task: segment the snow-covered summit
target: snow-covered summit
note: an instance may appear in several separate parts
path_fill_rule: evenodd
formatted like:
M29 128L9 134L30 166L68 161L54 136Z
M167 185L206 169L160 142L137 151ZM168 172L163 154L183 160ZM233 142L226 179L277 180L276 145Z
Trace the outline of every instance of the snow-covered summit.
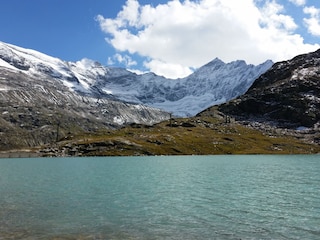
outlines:
M33 76L51 77L60 81L71 90L77 93L98 98L111 98L129 102L143 104L163 109L179 116L192 116L212 105L223 103L240 95L245 93L255 80L257 78L271 67L273 63L269 60L257 66L247 64L243 61L236 61L229 63L225 63L217 58L197 70L192 74L186 78L173 80L169 79L149 73L138 75L122 68L106 67L97 62L87 59L76 62L67 62L44 54L36 51L19 47L13 45L0 42L0 67L9 68L12 70L20 71Z

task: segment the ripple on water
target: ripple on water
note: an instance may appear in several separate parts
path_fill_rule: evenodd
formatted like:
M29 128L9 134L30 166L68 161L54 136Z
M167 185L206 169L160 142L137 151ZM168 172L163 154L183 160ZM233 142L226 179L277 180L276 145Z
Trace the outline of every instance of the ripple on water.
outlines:
M208 156L160 157L104 158L13 159L0 161L0 240L9 239L212 239L320 239L320 174L320 156L301 156Z

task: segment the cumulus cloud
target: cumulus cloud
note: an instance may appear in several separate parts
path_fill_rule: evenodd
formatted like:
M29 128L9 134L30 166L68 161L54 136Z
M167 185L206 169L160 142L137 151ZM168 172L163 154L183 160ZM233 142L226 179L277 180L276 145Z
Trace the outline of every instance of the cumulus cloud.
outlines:
M287 34L294 31L298 26L296 24L293 18L292 17L287 15L281 14L284 10L284 7L276 2L277 1L272 1L264 6L261 10L261 19L260 21L266 25L270 30L278 30L282 31Z
M162 76L160 75L170 78L175 78L179 77L186 76L190 75L192 72L189 67L185 67L179 64L176 64L164 62L160 60L152 60L144 62L144 66L149 69L156 74Z
M306 0L289 0L289 1L298 6L302 6L306 4Z
M319 45L305 44L302 36L294 33L298 26L290 15L286 15L282 5L278 4L276 0L259 1L259 8L256 0L210 0L186 1L171 0L166 3L155 6L139 4L138 0L128 0L116 18L105 18L100 14L96 18L101 28L107 35L106 41L120 52L126 52L130 54L138 54L149 59L144 62L144 66L157 74L176 78L188 75L193 68L197 68L217 57L227 62L239 59L244 59L249 63L258 64L268 59L276 61L290 58L298 54L315 50ZM291 0L297 4L301 4L305 1Z
M137 62L133 60L130 56L126 55L122 55L118 53L113 56L108 58L108 64L110 65L114 65L115 63L119 63L123 64L127 67L129 67L137 65Z
M303 19L310 33L315 36L320 36L320 9L316 8L313 6L309 7L305 7L304 9L304 13L306 14L309 14L310 16L309 18L305 18Z

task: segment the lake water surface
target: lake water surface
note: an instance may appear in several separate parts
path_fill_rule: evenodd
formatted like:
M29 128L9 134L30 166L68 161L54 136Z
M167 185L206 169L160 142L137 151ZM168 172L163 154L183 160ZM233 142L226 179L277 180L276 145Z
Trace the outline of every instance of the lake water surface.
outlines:
M267 156L253 155L251 156L193 156L73 158L0 159L0 240L7 239L320 239L320 155L273 155Z

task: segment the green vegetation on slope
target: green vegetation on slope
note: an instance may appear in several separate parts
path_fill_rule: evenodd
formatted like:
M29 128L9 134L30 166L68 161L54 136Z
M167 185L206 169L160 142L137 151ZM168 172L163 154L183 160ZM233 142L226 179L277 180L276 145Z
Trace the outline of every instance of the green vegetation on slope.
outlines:
M65 139L57 143L56 146L51 146L44 148L40 151L43 156L117 156L140 155L194 155L227 154L303 154L316 153L320 152L320 146L304 142L293 137L285 136L268 135L235 122L225 123L225 119L207 116L184 119L176 119L149 126L133 124L118 130L114 130L93 135L93 134L74 137L71 139Z

